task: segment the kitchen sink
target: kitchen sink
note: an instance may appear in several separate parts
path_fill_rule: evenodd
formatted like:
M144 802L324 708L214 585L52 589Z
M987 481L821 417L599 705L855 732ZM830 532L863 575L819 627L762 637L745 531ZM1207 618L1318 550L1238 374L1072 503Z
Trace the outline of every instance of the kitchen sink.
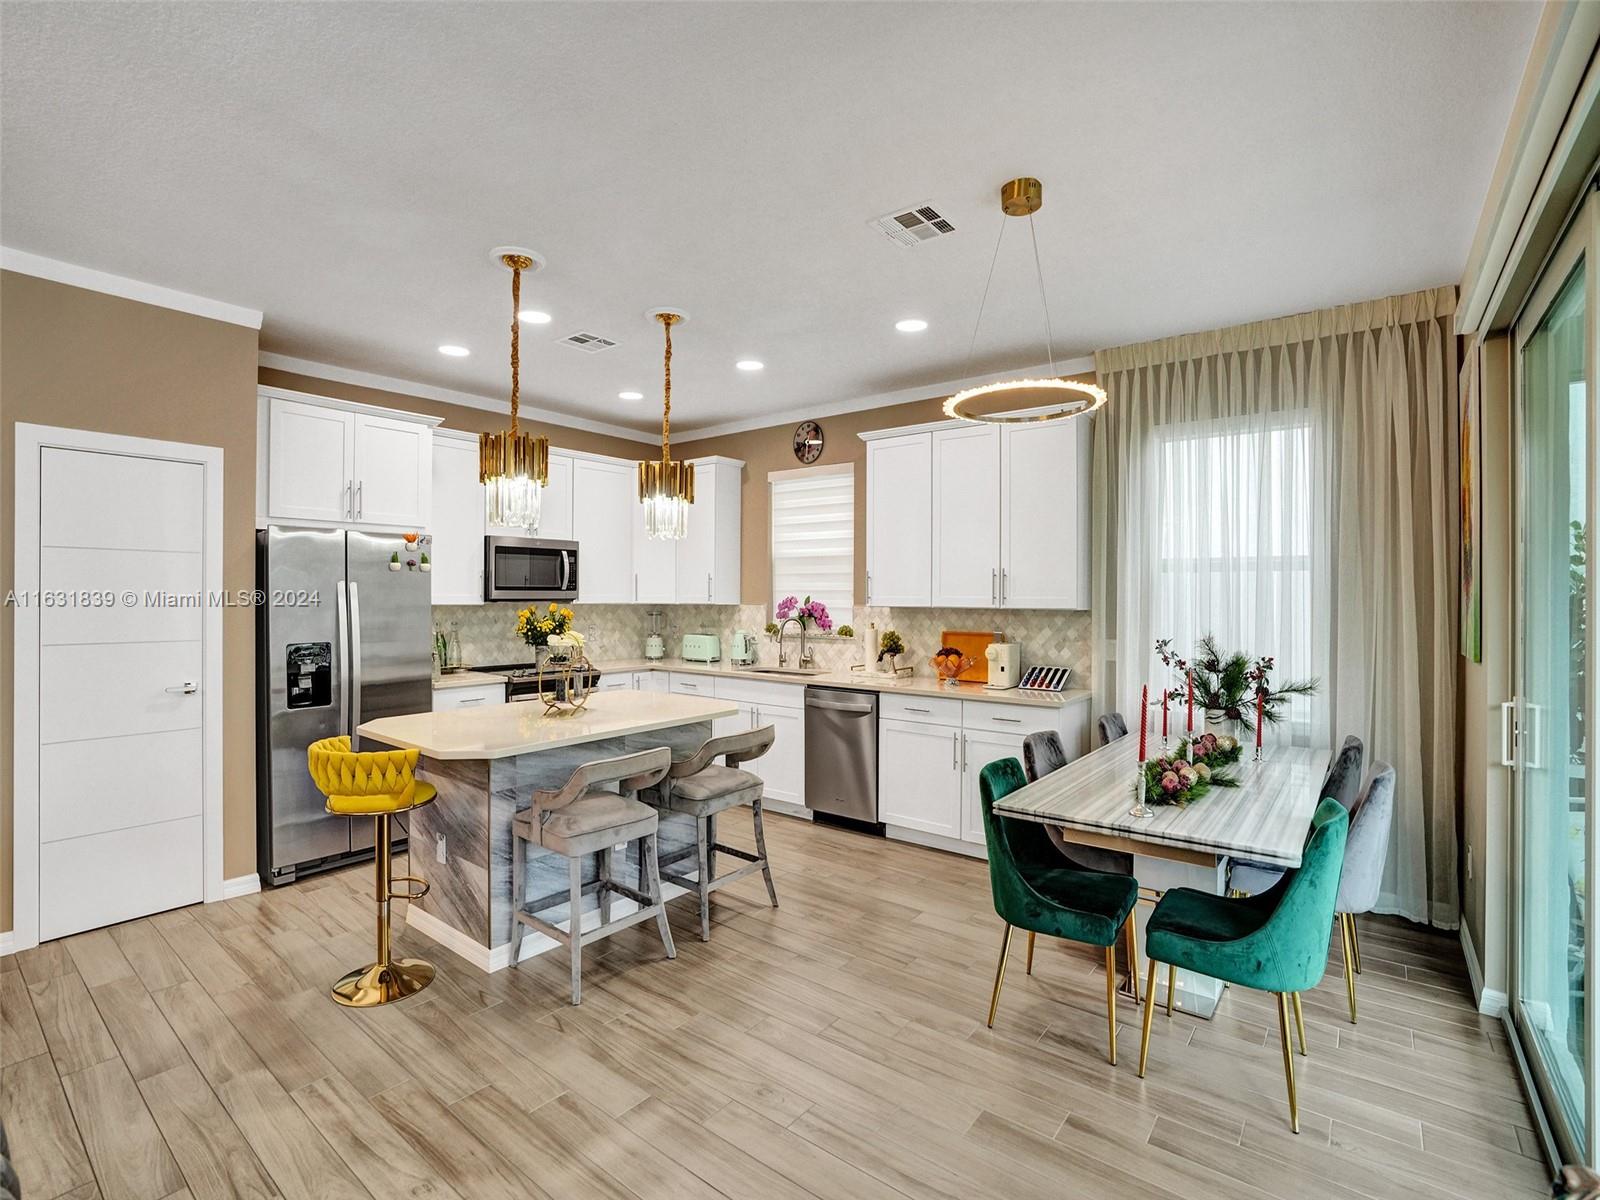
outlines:
M815 676L826 674L826 669L817 667L772 667L762 668L750 668L750 674L784 676Z

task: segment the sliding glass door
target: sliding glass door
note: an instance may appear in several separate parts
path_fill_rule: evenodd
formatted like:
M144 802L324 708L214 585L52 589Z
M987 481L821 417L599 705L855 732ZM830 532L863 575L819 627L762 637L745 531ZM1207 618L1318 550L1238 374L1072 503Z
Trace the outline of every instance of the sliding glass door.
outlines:
M1516 917L1512 1016L1553 1131L1567 1160L1595 1158L1594 907L1590 882L1595 876L1595 816L1589 740L1593 654L1589 634L1588 533L1593 510L1595 305L1594 199L1570 231L1516 328L1517 368L1518 555L1516 589L1515 815L1517 839L1513 898Z

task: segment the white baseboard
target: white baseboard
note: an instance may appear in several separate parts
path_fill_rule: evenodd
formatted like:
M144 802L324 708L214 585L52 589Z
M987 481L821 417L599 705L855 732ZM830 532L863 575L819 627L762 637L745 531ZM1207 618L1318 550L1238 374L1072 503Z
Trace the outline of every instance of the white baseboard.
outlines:
M1500 1017L1506 1013L1508 1006L1508 998L1505 992L1495 989L1486 989L1478 956L1467 924L1464 920L1459 927L1460 940L1476 1005L1480 1013L1492 1017Z
M959 839L894 825L885 824L885 838L901 841L981 859L987 860L987 844L969 842Z
M14 940L14 931L8 930L6 931L0 931L0 958L15 953Z
M257 893L261 890L259 875L253 873L229 879L224 879L222 896L224 900L246 895Z

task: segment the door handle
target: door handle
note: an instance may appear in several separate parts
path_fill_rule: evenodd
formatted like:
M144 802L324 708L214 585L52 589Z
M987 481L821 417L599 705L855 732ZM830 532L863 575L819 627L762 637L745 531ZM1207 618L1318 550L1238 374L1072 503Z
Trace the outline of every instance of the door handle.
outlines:
M197 682L185 682L180 685L166 687L164 690L168 693L186 695L196 694L200 688Z
M350 699L350 732L353 750L356 736L356 730L361 721L360 695L362 670L361 655L361 633L358 590L356 581L348 582L350 662L349 691Z
M1500 765L1508 767L1516 766L1513 742L1514 711L1516 703L1514 699L1500 703L1502 748Z
M1531 749L1528 761L1524 764L1531 770L1543 769L1542 743L1544 706L1528 702L1526 708L1533 719L1528 722L1527 743Z
M338 645L338 677L340 717L340 729L347 732L351 729L348 721L349 705L349 643L348 582L340 579L336 586L337 637Z

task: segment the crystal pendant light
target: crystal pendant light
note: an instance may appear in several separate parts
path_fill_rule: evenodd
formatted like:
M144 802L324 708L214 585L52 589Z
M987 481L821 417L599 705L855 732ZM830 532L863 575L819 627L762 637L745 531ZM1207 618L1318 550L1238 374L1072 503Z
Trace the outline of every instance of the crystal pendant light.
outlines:
M1092 413L1106 402L1106 392L1097 385L1055 377L1052 330L1032 214L1042 208L1042 185L1037 178L1023 177L1008 181L1001 187L1001 207L1005 218L1027 217L1045 328L1050 377L1005 379L960 391L945 401L944 412L950 417L977 423L1016 424L1062 419ZM971 402L988 396L1006 396L1014 410L1000 413L979 413L962 409ZM974 349L990 285L986 282L971 345ZM990 270L990 283L1007 223L1003 219ZM1016 413L1018 406L1029 411Z
M535 257L529 253L511 248L496 250L496 258L512 272L511 371L510 423L507 431L480 434L480 481L485 485L487 522L490 526L519 527L536 533L540 520L542 491L548 482L548 440L518 431L520 379L519 340L520 281L522 272L535 266Z
M654 310L650 315L661 323L665 332L664 392L661 457L659 461L643 461L638 464L640 502L644 512L644 527L648 537L660 539L681 539L687 535L689 510L694 500L694 464L672 461L670 453L670 431L672 326L688 319L684 314L671 310Z

